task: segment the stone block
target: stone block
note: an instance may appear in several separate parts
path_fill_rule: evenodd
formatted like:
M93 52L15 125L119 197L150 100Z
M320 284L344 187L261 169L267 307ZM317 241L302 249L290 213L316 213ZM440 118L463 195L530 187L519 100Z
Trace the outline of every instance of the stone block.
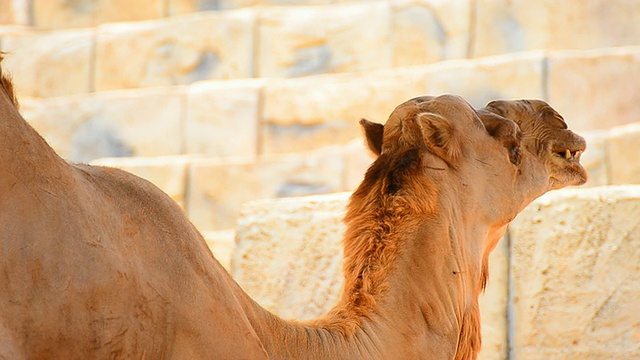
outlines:
M512 357L519 359L606 359L616 360L640 358L640 299L638 295L640 284L640 186L613 186L584 189L568 189L550 192L527 207L510 226L513 297L512 311L513 321Z
M182 118L184 111L183 88L161 88L131 91L110 92L43 99L22 99L21 104L21 112L24 117L52 146L62 156L74 162L86 162L99 158L108 157L177 155L181 153L182 146L181 141Z
M201 80L243 78L252 77L253 39L254 14L251 9L225 12L206 12L174 17L162 20L144 22L111 24L100 26L97 31L95 87L97 91L116 89L166 85L188 84Z
M544 92L545 58L542 52L526 53L466 60L456 60L439 63L431 66L426 83L427 93L433 95L448 93L456 94L462 96L476 108L484 107L489 101L498 99L533 98L544 98Z
M237 80L235 81L213 82L200 82L190 86L187 102L187 114L185 124L185 142L186 152L220 157L225 156L234 156L253 157L257 156L260 91L262 82L253 80Z
M262 77L293 77L318 74L348 72L386 68L392 66L391 29L392 23L390 5L385 2L371 2L359 4L350 4L321 7L297 7L267 8L261 11L258 23L257 76Z
M343 282L342 265L343 261L341 240L344 227L342 220L344 216L349 193L338 193L329 195L287 199L253 201L244 205L237 226L237 246L232 260L231 273L234 278L251 297L267 309L287 319L303 320L321 316L338 300Z
M636 20L640 15L640 1L614 1L602 0L580 1L566 1L544 0L540 1L518 0L478 0L476 4L477 12L475 16L475 30L472 56L477 57L520 51L544 49L586 49L637 44L637 40L640 36L640 26Z
M610 185L610 169L608 157L607 137L609 136L609 131L591 131L593 132L581 133L587 143L587 148L581 157L580 163L584 166L588 173L588 179L587 183L583 185L588 187Z
M231 229L232 230L208 231L203 233L206 242L214 256L227 271L229 272L231 260L235 245L235 230Z
M350 193L339 193L328 195L299 198L255 201L244 205L237 225L237 244L231 267L232 275L249 295L264 307L284 318L303 320L321 316L338 300L343 282L343 254L341 241L344 230L343 218ZM508 255L507 244L504 240L491 256L490 267L491 274L488 288L481 301L484 348L479 359L502 359L506 358L507 338L506 314L507 298L507 263Z
M40 0L30 0L33 19L33 25L43 28L67 28L90 27L103 23L123 21L137 21L161 18L164 14L165 0Z
M424 94L427 67L406 67L398 69L369 72L365 74L348 74L324 75L292 79L275 80L268 83L263 90L262 132L262 153L283 153L314 149L333 144L342 143L361 137L358 121L362 118L383 123L395 107L406 100Z
M610 132L606 140L607 160L610 172L610 184L614 185L629 184L640 184L640 159L638 155L638 146L640 139L640 123L635 123L630 125L613 128Z
M73 29L75 30L51 31L25 31L3 34L0 49L7 54L2 64L3 68L12 74L15 81L15 86L18 96L48 97L91 92L91 74L92 68L91 59L94 43L94 31L87 29Z
M394 66L418 65L437 62L443 60L467 57L470 38L471 2L467 0L444 1L438 0L397 0L392 2L394 22L393 31L393 44Z
M603 49L584 51L569 51L552 53L549 58L548 81L548 100L569 122L574 131L607 129L616 126L638 121L640 117L640 109L634 96L629 96L637 92L637 85L640 81L640 47L624 47L626 48Z
M29 10L29 2L22 0L0 0L0 25L30 25Z
M189 217L201 231L218 230L233 228L242 204L248 201L259 199L330 193L343 190L344 159L340 148L336 147L319 151L288 155L264 157L256 161L246 160L227 160L205 159L193 162L190 169L187 208Z
M185 208L185 200L186 182L188 163L193 158L185 156L172 156L168 157L143 157L103 158L90 161L91 165L103 166L117 168L121 169L143 178L151 182L171 197L180 207Z

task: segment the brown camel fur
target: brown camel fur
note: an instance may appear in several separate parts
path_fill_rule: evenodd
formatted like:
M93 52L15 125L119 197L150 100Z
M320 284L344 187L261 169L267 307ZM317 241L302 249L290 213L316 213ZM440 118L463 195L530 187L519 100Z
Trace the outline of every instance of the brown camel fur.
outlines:
M378 156L349 202L345 238L345 287L341 299L327 315L309 322L288 322L264 310L244 293L208 250L201 236L167 195L146 181L119 170L70 164L61 159L19 115L10 84L0 73L3 88L0 92L0 243L0 356L13 359L129 358L228 359L475 359L480 346L479 316L477 298L487 279L487 257L511 220L528 203L550 189L585 182L586 174L576 159L585 141L567 130L563 121L547 120L549 112L536 102L496 102L477 112L458 96L420 97L398 106L384 126L362 120L370 147Z

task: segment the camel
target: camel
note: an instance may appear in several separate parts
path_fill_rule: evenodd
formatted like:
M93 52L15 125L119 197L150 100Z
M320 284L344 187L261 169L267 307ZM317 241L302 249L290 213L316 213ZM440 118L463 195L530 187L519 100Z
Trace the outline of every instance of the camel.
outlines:
M0 357L15 359L139 358L160 359L474 359L481 345L477 299L487 280L487 257L515 215L535 198L552 189L585 183L587 174L578 161L585 144L546 103L538 101L499 101L477 111L461 98L453 95L414 98L397 107L384 125L361 119L368 146L377 157L348 203L344 241L344 289L340 300L325 316L305 322L287 321L265 310L241 289L209 251L202 237L179 208L166 194L145 180L116 169L68 163L57 154L20 115L10 81L0 68L0 255Z

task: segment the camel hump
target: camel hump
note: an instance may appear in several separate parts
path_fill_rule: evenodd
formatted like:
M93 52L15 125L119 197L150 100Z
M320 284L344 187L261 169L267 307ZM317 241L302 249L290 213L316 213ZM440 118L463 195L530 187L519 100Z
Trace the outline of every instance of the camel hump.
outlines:
M18 103L10 76L2 70L1 65L3 55L0 51L0 112L3 116L0 120L0 159L2 159L2 176L0 176L0 190L20 182L29 182L34 179L59 178L66 172L67 176L71 174L71 170L69 166L25 120L18 111Z

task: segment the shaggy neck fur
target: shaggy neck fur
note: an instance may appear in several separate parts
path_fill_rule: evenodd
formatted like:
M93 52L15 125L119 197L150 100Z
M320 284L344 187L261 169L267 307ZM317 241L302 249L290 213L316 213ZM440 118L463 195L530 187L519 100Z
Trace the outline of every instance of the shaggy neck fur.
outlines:
M474 359L480 347L480 322L477 298L483 288L486 270L482 265L482 253L468 253L466 243L483 240L488 233L483 227L464 228L463 214L455 213L459 205L451 203L457 197L437 187L438 170L434 170L433 177L416 175L424 167L422 156L417 150L409 150L399 156L393 158L383 154L369 170L363 183L352 196L345 221L347 225L344 242L345 263L344 268L345 284L341 299L327 315L318 319L301 323L286 322L270 314L266 314L254 303L250 318L268 353L275 358L315 358L399 358Z

